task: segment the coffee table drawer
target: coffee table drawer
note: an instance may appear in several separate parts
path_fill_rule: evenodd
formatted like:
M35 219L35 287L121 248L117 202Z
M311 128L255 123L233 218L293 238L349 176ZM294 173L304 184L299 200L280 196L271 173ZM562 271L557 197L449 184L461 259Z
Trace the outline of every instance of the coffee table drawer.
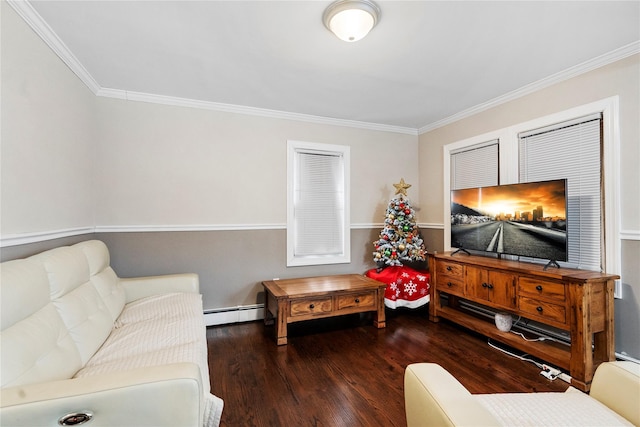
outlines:
M332 310L332 299L330 298L317 299L313 299L291 300L290 317L330 313Z
M371 307L375 306L376 300L375 296L376 296L375 292L368 292L364 293L343 295L338 296L337 301L337 309L342 310L347 308L358 307Z

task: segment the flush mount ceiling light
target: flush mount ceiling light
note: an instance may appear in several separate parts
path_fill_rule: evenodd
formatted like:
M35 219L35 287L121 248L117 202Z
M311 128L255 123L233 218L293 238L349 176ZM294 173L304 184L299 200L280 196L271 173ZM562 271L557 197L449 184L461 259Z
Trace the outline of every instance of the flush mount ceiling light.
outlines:
M338 0L328 6L323 15L323 19L324 25L340 39L349 42L354 42L364 38L377 23L380 15L380 9L376 4L368 0Z

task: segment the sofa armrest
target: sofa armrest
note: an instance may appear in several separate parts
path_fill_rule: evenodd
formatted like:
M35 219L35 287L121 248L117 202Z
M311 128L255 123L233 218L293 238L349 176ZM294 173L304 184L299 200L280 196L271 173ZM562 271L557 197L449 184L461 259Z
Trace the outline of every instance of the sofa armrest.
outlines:
M179 363L85 377L19 386L2 389L1 394L0 418L3 425L19 426L58 425L59 418L72 413L93 413L90 426L202 426L204 403L204 395L198 365L190 363Z
M405 408L408 427L449 426L492 426L499 425L499 421L479 402L473 396L469 391L448 372L439 365L430 363L410 364L406 369L404 380Z
M165 293L178 292L195 293L199 293L199 278L197 274L189 273L177 274L157 276L151 276L131 278L120 278L120 282L125 289L126 299L127 303L149 296Z
M637 403L640 402L640 365L627 361L616 361L614 362L605 362L600 364L595 372L590 391L590 396L596 399L629 421L634 425L640 425L640 410Z

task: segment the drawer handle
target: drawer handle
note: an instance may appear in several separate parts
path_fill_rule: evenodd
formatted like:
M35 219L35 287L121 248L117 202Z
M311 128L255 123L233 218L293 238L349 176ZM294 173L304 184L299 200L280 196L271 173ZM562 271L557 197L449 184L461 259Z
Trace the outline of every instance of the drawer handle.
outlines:
M537 285L536 288L536 290L541 291L542 291L543 287L541 285Z
M355 301L355 303L360 303L360 299L358 298L356 298Z
M453 283L451 282L447 282L447 286L450 287L454 286L453 285Z
M448 271L452 271L452 267L451 266L447 266L446 269Z
M315 305L314 304L310 304L309 307L310 309L314 309L315 307Z
M537 311L541 313L543 311L543 307L539 306L536 308Z
M487 283L487 287L490 289L493 289L494 285L493 287L493 284L489 283L488 285Z
M486 283L482 283L482 285L480 285L484 288L487 288L488 286L488 284Z

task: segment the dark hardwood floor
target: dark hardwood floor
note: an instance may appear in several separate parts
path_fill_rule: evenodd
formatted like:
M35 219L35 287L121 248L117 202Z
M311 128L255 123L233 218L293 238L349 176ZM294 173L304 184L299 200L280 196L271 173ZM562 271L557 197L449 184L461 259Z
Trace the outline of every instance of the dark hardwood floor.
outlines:
M207 333L212 393L225 400L221 426L331 426L406 426L404 407L403 378L405 367L412 362L437 362L450 372L473 393L563 391L569 386L560 380L552 382L541 376L537 366L506 355L488 346L487 339L447 322L431 323L424 309L413 311L387 311L387 328L375 329L368 315L357 315L290 324L288 345L276 346L274 339L274 327L265 327L262 321L212 327L207 328Z

